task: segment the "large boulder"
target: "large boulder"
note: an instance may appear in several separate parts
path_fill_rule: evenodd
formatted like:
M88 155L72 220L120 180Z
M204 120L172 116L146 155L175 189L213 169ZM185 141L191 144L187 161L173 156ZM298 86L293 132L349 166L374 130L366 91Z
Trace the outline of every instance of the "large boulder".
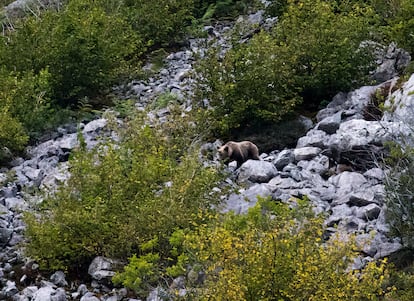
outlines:
M388 47L383 47L379 52L377 57L379 66L375 72L371 77L378 82L383 82L393 78L402 72L404 69L410 63L411 57L408 52L400 48L397 48L395 43L391 43Z
M272 163L260 160L249 160L243 163L239 169L238 180L241 183L249 181L255 183L262 183L267 182L278 174L276 167Z
M112 278L115 274L115 271L121 267L121 263L115 260L101 256L96 256L93 260L89 266L88 270L88 274L92 277L93 280L97 281L97 283L106 285L110 283Z
M393 141L399 137L405 136L408 137L411 131L409 127L403 123L389 122L368 121L360 119L353 119L342 123L336 133L330 136L328 144L332 158L338 163L352 164L356 168L362 170L367 170L376 167L374 158L380 158L384 153L384 143L388 141Z
M225 206L223 212L233 211L237 214L246 213L248 209L252 207L256 204L258 200L257 198L260 197L264 198L272 196L272 192L270 188L267 184L255 184L246 190L242 190L237 193L233 193L229 196L225 202Z
M385 103L385 107L390 108L384 114L382 120L385 121L403 122L404 123L414 125L414 73L407 82L405 82L401 89L399 89L392 93Z

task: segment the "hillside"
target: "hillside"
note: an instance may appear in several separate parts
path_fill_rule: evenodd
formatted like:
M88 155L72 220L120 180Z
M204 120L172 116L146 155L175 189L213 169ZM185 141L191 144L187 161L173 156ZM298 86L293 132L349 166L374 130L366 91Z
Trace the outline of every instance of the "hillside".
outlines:
M9 300L305 300L413 300L412 271L413 226L412 196L412 113L414 78L411 64L414 5L406 0L387 3L380 1L270 1L254 3L243 1L102 1L74 0L66 2L16 1L2 12L0 111L1 168L0 173L0 299ZM216 148L228 140L251 140L259 146L261 160L249 160L237 168L235 162L226 164L218 159Z

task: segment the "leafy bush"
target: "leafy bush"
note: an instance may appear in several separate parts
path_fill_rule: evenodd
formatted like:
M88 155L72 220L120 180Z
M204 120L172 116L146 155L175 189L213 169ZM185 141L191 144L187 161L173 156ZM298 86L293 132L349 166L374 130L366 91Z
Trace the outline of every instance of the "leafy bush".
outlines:
M290 4L279 25L275 29L275 37L281 44L285 43L294 56L299 58L292 67L299 79L296 84L303 89L300 94L308 105L316 104L325 99L330 99L339 91L345 91L368 81L368 72L372 69L374 62L370 47L361 47L360 43L370 36L370 23L373 17L373 13L369 6L356 5L343 7L338 13L334 4L323 1L310 1L304 0L295 5Z
M10 115L6 108L1 108L0 113L0 145L2 146L0 150L0 162L6 159L10 159L11 154L14 152L21 151L25 147L29 137L27 135L21 123Z
M67 184L60 187L59 191L43 203L37 212L26 214L27 229L26 234L30 242L27 246L27 255L39 261L42 268L56 269L61 268L72 268L88 263L93 256L100 255L125 259L136 253L138 257L149 253L159 254L160 264L164 268L170 264L174 257L170 252L169 236L177 229L191 228L204 213L209 211L216 198L210 193L218 178L217 172L211 168L204 168L198 158L196 148L192 146L191 135L183 136L180 131L193 132L186 119L176 119L162 125L148 125L148 121L138 114L119 135L121 140L117 145L109 141L104 142L90 151L86 149L83 143L70 162L71 177ZM154 239L158 242L148 251L148 242Z
M213 18L234 17L241 14L245 14L249 7L257 6L258 1L254 0L253 1L241 0L199 0L194 2L195 6L194 9L194 13L195 17L205 21Z
M167 45L180 39L185 32L185 28L190 24L193 17L193 0L162 0L158 1L142 0L125 0L124 3L125 7L123 11L129 22L139 34L147 47Z
M385 26L383 31L390 41L396 41L399 47L403 48L410 52L412 56L414 53L414 39L413 35L414 31L414 5L413 1L407 0L399 0L395 1L387 1L386 12L387 14L384 15L384 20L389 26ZM391 19L386 17L391 13Z
M153 102L152 105L153 108L156 109L166 108L169 105L173 105L178 103L179 98L177 94L169 92L164 92L156 97Z
M289 209L287 205L262 200L245 215L228 214L214 225L206 225L197 229L193 234L189 234L185 243L189 256L202 264L207 275L205 285L198 290L194 290L193 300L362 300L376 300L386 294L386 286L389 275L384 262L370 262L361 270L349 270L357 254L352 238L346 239L335 237L324 243L322 237L324 229L322 219L312 215L308 207L301 205L295 209Z
M59 121L61 116L54 111L50 98L50 73L46 70L42 70L39 74L35 75L31 72L21 73L9 72L2 68L0 70L0 80L2 84L0 87L0 111L3 117L0 119L1 135L1 145L8 148L12 153L20 151L25 147L29 139L36 137L43 131L52 127Z
M253 38L248 45L235 46L228 51L222 61L217 59L218 52L210 53L209 57L198 67L201 75L198 84L199 99L207 98L214 110L208 112L211 116L211 126L221 134L227 134L232 130L246 126L254 126L267 121L278 121L293 111L294 107L301 101L293 84L292 73L289 66L274 56L277 52L279 57L289 54L281 52L285 50L272 43L272 38L266 33L261 33Z
M278 16L282 16L284 12L285 12L289 2L288 0L270 0L268 5L265 10L267 15L274 17Z
M321 0L315 1L306 0L302 1L289 1L286 11L271 33L263 32L255 36L246 44L237 44L220 59L216 53L211 54L200 66L199 99L208 98L213 108L211 114L217 132L228 133L232 130L265 122L276 122L284 118L290 113L303 101L307 107L316 108L322 100L329 99L339 91L349 89L366 81L373 60L369 47L360 47L360 43L369 36L371 12L368 8L354 6L340 13L335 10L335 5Z
M22 72L32 71L36 74L47 68L51 75L50 79L52 98L63 104L71 103L84 96L95 97L110 87L125 65L125 60L128 56L141 54L142 49L140 41L130 26L124 19L120 11L107 11L106 1L78 0L70 1L61 11L49 10L43 13L40 18L32 16L21 21L16 30L10 33L4 40L0 48L0 57L8 70L16 70Z
M400 237L404 246L410 249L414 249L414 205L413 201L414 177L414 169L413 165L414 161L414 148L406 145L392 144L390 146L391 150L390 155L386 162L391 171L387 174L386 181L386 202L387 206L386 217L391 229L391 235Z

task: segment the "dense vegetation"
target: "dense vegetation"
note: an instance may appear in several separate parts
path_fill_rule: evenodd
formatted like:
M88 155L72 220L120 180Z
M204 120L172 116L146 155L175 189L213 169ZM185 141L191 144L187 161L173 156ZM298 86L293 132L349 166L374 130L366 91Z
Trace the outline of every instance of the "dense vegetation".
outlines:
M63 6L46 10L33 10L26 17L13 19L7 18L3 20L3 33L0 37L0 59L2 63L0 73L0 81L8 83L0 87L0 112L4 117L0 122L0 128L8 130L1 133L0 142L12 152L22 151L30 137L34 138L43 131L50 128L62 119L56 118L56 112L68 107L75 108L81 103L99 107L108 103L105 96L111 86L132 73L136 74L145 55L151 50L178 42L189 29L196 15L203 17L207 10L213 15L217 10L214 3L207 1L176 1L168 0L158 1L72 0ZM233 12L238 11L241 1L219 1L223 7ZM34 116L27 118L27 111L35 111Z
M143 125L148 121L140 114L128 123L125 130L116 129L121 140L116 143L108 139L89 152L82 144L71 160L71 178L66 185L61 186L59 191L42 203L37 214L28 213L26 219L28 226L27 236L31 238L27 250L27 254L39 261L43 268L54 269L82 266L98 254L111 257L125 259L135 253L140 254L146 251L145 244L155 239L158 244L150 249L159 251L164 264L171 257L168 239L174 230L191 228L210 211L217 198L211 191L220 176L214 168L205 168L199 160L196 145L191 139L190 132L195 130L188 126L188 120L184 117L171 118L170 122L159 125Z
M324 230L321 217L314 216L308 206L291 207L263 200L245 216L222 215L212 210L219 200L213 192L221 176L215 168L203 166L199 160L198 143L204 135L231 136L244 127L252 128L286 119L302 108L314 110L337 93L368 82L374 54L364 41L370 40L386 44L393 40L413 53L414 5L411 0L369 1L273 0L267 10L267 14L280 17L277 25L268 32L261 32L240 44L240 36L234 35L233 48L224 54L215 48L199 65L200 77L196 99L209 99L210 109L199 108L194 116L177 114L164 124L152 124L140 114L133 113L122 127L112 125L120 141L106 140L90 151L82 143L70 160L71 179L32 212L26 214L28 244L26 248L27 254L38 261L43 269L84 269L94 256L102 255L130 262L113 280L144 295L150 288L179 275L188 275L189 298L205 300L375 300L393 295L403 300L411 300L413 278L408 274L394 274L385 262L371 262L362 270L348 271L356 255L352 237L346 242L334 238L326 245L322 239ZM165 47L171 47L199 25L211 19L233 17L248 10L251 1L219 0L164 0L158 1L70 0L64 6L13 20L0 37L0 150L15 153L22 151L29 141L61 121L61 116L85 103L98 107L107 104L106 95L111 86L133 74L138 77L142 61L153 51ZM411 246L412 221L393 225L408 236L406 245ZM400 183L411 188L412 174L400 174ZM189 275L206 272L206 280L203 285ZM412 198L405 198L404 203L409 206ZM200 131L199 123L209 132Z
M369 71L374 70L374 53L379 44L367 43L368 40L384 43L395 41L412 51L408 45L412 39L404 39L400 32L405 32L404 37L408 36L408 32L412 33L412 19L413 5L411 1L330 1L319 0L283 1L272 1L268 9L269 14L279 16L279 22L268 32L261 32L245 43L240 43L240 36L235 35L233 47L223 55L221 49L212 50L208 57L200 64L199 99L209 99L213 109L208 112L212 131L216 135L231 137L241 130L266 124L268 125L291 117L295 111L304 109L313 111L328 101L339 91L347 91L359 85L370 83ZM391 34L395 29L399 34ZM403 17L411 14L408 20Z

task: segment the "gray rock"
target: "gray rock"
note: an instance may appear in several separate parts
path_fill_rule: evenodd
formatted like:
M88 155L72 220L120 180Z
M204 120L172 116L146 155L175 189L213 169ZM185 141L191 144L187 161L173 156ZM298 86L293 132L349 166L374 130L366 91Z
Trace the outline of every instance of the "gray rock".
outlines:
M15 246L22 242L23 242L24 238L25 237L21 234L15 233L17 232L13 232L13 233L9 241L8 240L8 245L11 246Z
M159 287L153 289L148 296L146 300L149 301L162 301L168 299L168 294L163 288Z
M396 43L391 43L388 47L383 49L380 53L379 58L380 64L375 72L372 76L373 79L379 82L383 82L393 78L399 74L409 63L411 59L409 53L402 49L396 47Z
M383 233L385 234L389 233L390 229L389 225L386 221L386 215L385 213L387 209L386 205L382 206L382 209L376 221L376 229L379 233Z
M42 179L43 179L44 175L44 173L42 170L33 168L28 166L23 169L23 171L26 177L37 187L39 187Z
M340 229L344 229L347 233L351 232L365 231L366 225L365 221L355 216L348 216L350 217L346 217L340 221L338 226Z
M305 147L297 148L294 150L294 152L295 161L297 162L303 160L310 160L320 154L321 150L319 147L315 147L307 146L309 147Z
M49 286L45 286L38 289L33 295L33 301L52 301L52 295L54 295L56 291L55 289Z
M287 165L294 162L294 155L292 150L283 150L277 154L275 159L273 162L277 170L281 170Z
M299 161L297 165L308 171L321 175L326 175L329 169L329 159L327 156L323 155L318 155L320 156L316 157L310 161Z
M239 170L238 179L237 179L240 183L248 181L255 183L261 183L268 182L272 178L278 174L277 170L272 163L260 160L248 160L240 166Z
M361 250L367 255L373 258L374 256L377 252L377 246L375 242L375 241L379 241L378 240L376 236L373 240L372 234L366 233L361 233L363 234L358 234L356 237L356 241L357 247Z
M328 145L329 137L324 131L317 130L313 130L309 131L306 136L299 138L297 144L296 148L309 147L317 147L323 149Z
M94 293L88 292L86 294L81 297L80 301L100 301L100 299L93 294Z
M407 82L405 82L401 89L396 90L390 97L388 97L384 105L388 110L384 114L382 121L397 122L402 122L410 125L414 125L414 92L414 73Z
M375 198L375 194L372 190L368 189L363 191L353 192L349 197L348 204L351 206L356 206L360 207L368 205L374 203L376 203Z
M68 284L65 278L65 275L63 271L56 271L55 273L51 275L50 279L52 283L58 286L63 287L68 285Z
M101 130L106 127L107 123L107 120L103 118L101 118L92 121L86 124L82 131L85 134L93 132L97 132Z
M342 118L342 113L341 111L331 116L325 118L317 124L316 128L317 130L321 130L330 135L335 133L339 128Z
M390 256L390 255L399 251L403 248L402 244L400 242L396 241L392 242L383 242L377 245L377 252L374 256L374 259L378 259Z
M372 182L376 184L377 184L385 179L385 175L383 170L379 168L374 168L367 170L363 175L368 179L375 182Z
M4 228L0 228L0 242L1 244L5 244L8 243L12 236L13 232L13 230L12 229Z
M25 300L32 300L34 295L38 290L38 287L34 286L29 286L25 288L24 288L21 293L23 297L28 298Z
M409 128L405 125L392 122L384 122L370 121L355 119L341 123L340 127L336 133L336 134L330 136L329 145L341 151L354 149L358 149L358 147L364 147L368 148L370 145L375 146L382 145L385 141L390 141L394 138L402 134L405 136L409 136Z
M341 204L343 205L336 206L332 208L332 213L325 222L325 224L329 227L339 224L340 221L345 219L353 215L352 209L347 205L345 204Z
M368 221L372 220L377 219L381 211L381 209L378 205L374 204L369 204L369 205L362 207L356 207L356 217Z
M301 115L298 117L298 121L303 125L305 131L307 131L313 128L314 124L312 120L312 119L309 118L305 116Z
M338 111L342 109L342 107L326 107L318 112L316 116L316 121L319 122L328 117L332 116L338 112ZM346 97L345 98L346 100Z
M263 198L271 196L272 192L266 184L256 184L246 189L248 190L243 190L238 193L232 193L225 202L225 208L223 208L222 212L234 211L237 214L247 213L248 209L254 206L257 202L257 197L263 197Z
M88 273L93 279L98 281L99 283L104 282L102 283L106 283L111 280L115 273L114 269L117 264L114 260L100 256L94 258L88 269Z
M328 181L336 187L338 188L338 196L340 197L350 192L360 190L361 187L367 183L367 179L361 174L356 172L343 171L341 174L333 176L328 179Z
M79 284L79 288L78 286L77 292L82 296L88 292L87 286L85 284L81 284L80 286Z
M28 208L28 205L24 199L20 197L9 197L11 198L6 198L4 201L6 208L13 211L21 210L24 210Z
M332 100L327 106L327 108L339 109L343 108L343 106L347 100L348 98L348 93L340 92L334 96ZM322 120L323 118L319 119L318 118L318 122Z
M64 136L63 137L56 140L56 146L64 152L68 152L75 148L78 144L77 135L76 133L72 133Z
M175 278L171 284L170 287L170 289L181 289L185 288L185 282L186 280L184 276L180 276L176 278Z
M274 191L277 189L300 189L304 187L305 183L301 182L298 182L293 179L289 177L285 178L279 175L272 179L268 182L268 186Z
M64 289L62 288L57 288L55 292L51 295L51 301L65 301L67 300L66 295L66 293Z
M17 193L17 189L16 185L10 184L12 185L5 186L1 188L0 189L0 197L9 198L16 197ZM2 183L1 179L0 182L1 183Z
M11 281L7 280L5 286L6 287L3 287L2 291L7 300L18 293L18 290L14 281Z

